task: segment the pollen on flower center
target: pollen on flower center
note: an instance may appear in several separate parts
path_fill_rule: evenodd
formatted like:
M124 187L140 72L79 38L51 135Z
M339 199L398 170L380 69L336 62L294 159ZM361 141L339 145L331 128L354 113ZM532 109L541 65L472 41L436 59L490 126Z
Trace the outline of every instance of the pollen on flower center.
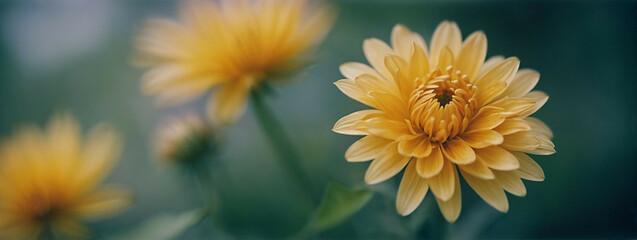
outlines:
M452 65L442 69L438 69L428 74L426 78L416 80L418 86L412 93L410 100L410 119L412 130L417 134L424 134L434 142L444 142L462 132L467 126L469 120L477 106L475 99L477 88L470 83L467 75L458 70L455 70Z

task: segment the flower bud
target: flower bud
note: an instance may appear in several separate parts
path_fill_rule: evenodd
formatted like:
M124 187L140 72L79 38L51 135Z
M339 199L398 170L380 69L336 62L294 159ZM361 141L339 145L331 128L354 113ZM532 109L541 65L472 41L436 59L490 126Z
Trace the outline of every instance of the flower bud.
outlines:
M160 160L165 163L171 163L175 164L196 161L212 151L214 147L212 133L212 127L195 114L188 114L188 115L168 117L165 122L161 124L157 131L156 148L156 152Z

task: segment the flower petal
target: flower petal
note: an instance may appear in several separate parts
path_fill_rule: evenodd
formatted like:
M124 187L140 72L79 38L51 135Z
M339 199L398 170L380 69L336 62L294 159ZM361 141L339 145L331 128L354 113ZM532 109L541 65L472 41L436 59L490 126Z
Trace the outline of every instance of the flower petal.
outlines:
M405 119L409 117L408 112L408 105L403 99L392 94L376 91L367 93L372 97L380 104L378 109L383 111L392 117L400 120Z
M452 163L445 159L442 170L441 169L440 173L428 179L429 186L436 197L441 199L441 200L445 201L449 200L452 196L455 190L455 180L456 168Z
M446 72L447 67L453 65L455 59L452 51L449 47L445 46L441 51L440 55L439 55L436 68L444 72Z
M492 146L487 148L479 149L475 149L476 154L478 158L485 162L489 168L499 170L514 170L519 168L520 164L515 156L508 151L500 147L496 146Z
M549 139L553 139L553 133L550 129L544 122L539 119L532 117L527 117L523 119L525 120L525 122L529 125L531 129L546 137Z
M355 81L348 79L342 79L334 83L338 88L339 90L352 99L371 107L376 108L379 106L375 99L369 96L366 91L359 86Z
M542 181L545 179L545 175L541 167L531 158L527 155L521 152L511 152L518 160L520 164L519 169L515 171L520 177L527 180L536 181Z
M500 108L489 106L485 106L487 107L482 107L472 119L469 124L465 132L469 132L476 131L493 129L505 121L505 117L502 114L502 109Z
M426 45L424 39L418 34L411 32L408 28L401 24L396 24L392 30L391 35L391 43L393 48L397 54L401 57L408 60L411 54L412 45L414 44L418 45L421 49L426 49Z
M469 36L464 42L460 51L457 57L455 64L458 68L463 74L467 74L471 80L476 78L485 59L487 50L487 40L485 34L481 31L476 31Z
M555 146L553 142L547 137L543 135L536 131L530 131L530 132L536 139L540 141L540 145L536 148L531 150L524 151L531 154L540 155L550 155L555 153Z
M426 178L421 177L416 170L416 162L412 160L406 168L401 181L398 191L396 199L396 208L398 213L404 216L411 214L420 204L424 198L428 190L428 186Z
M477 158L475 162L471 163L472 164L458 165L458 166L461 170L481 179L494 179L495 177L494 173L490 170L486 163L481 159Z
M368 38L363 43L363 51L368 61L375 70L380 73L380 75L386 79L392 79L392 76L385 66L384 61L386 56L393 53L393 51L387 44L380 40L375 38Z
M82 150L83 168L79 173L77 184L79 189L87 190L92 188L96 184L102 180L111 170L113 166L117 163L123 147L121 137L112 126L105 124L99 124L91 129L87 136L86 141Z
M133 199L131 193L116 187L104 187L81 198L77 204L71 210L72 214L77 217L83 219L91 219L95 220L113 216L131 206Z
M382 78L378 73L378 72L369 66L365 64L357 62L346 62L348 63L341 64L339 68L340 71L343 76L351 80L355 80L358 76L365 74L368 74L382 79Z
M539 110L547 101L549 97L546 93L539 91L533 91L524 96L525 98L529 98L535 101L535 105L531 108L519 114L522 116L527 116L531 115Z
M494 171L496 181L508 192L517 196L521 197L525 196L527 192L523 182L515 171Z
M214 96L210 98L209 106L212 106L213 119L218 120L220 123L225 124L231 123L236 121L238 117L244 113L246 109L248 96L252 87L254 80L249 77L235 80L222 85L217 91Z
M454 170L455 186L455 190L453 195L448 201L444 201L437 197L436 196L436 200L440 210L444 217L448 222L452 223L456 221L461 211L461 194L460 183L458 174Z
M366 135L366 133L355 127L355 124L359 122L364 120L368 116L375 114L383 113L378 110L362 110L350 114L339 119L335 124L332 131L342 134L349 135Z
M390 82L380 77L374 75L368 74L361 74L355 78L354 82L366 93L373 92L371 91L377 92L381 92L398 96L400 94L394 82Z
M496 66L503 62L506 59L502 56L493 56L486 60L482 66L478 75L475 79L479 79L481 78L492 69Z
M498 107L503 109L502 114L507 117L512 117L521 116L525 112L532 108L537 103L532 99L521 97L506 97L489 104L489 106Z
M384 181L392 177L402 170L412 157L406 157L399 154L395 148L397 147L397 143L392 143L383 154L382 154L373 161L368 168L365 175L365 182L368 184L376 184Z
M410 58L410 62L409 66L410 68L409 72L412 79L420 78L424 79L429 72L430 72L429 63L428 57L426 52L426 48L420 47L418 44L414 43L412 47L413 51Z
M444 154L444 156L452 162L458 164L468 164L474 162L476 157L473 149L468 145L461 140L451 140L442 145L442 151Z
M444 163L444 158L441 151L440 146L434 145L430 154L430 155L424 158L418 158L416 167L419 175L426 178L430 178L440 173L443 167Z
M521 97L529 93L535 86L539 82L540 75L537 71L530 69L520 69L517 73L507 88L507 90L501 96L517 97Z
M486 201L490 205L499 211L503 212L507 212L509 207L508 201L505 193L503 189L496 180L486 180L474 177L474 176L465 172L461 171L463 176L466 181L482 199Z
M510 57L505 60L493 68L483 76L480 78L476 79L475 84L479 89L481 89L496 83L504 82L508 84L514 77L519 67L520 62L518 58L514 57Z
M430 48L431 56L430 60L431 68L434 68L438 66L438 60L441 54L445 47L449 48L453 54L459 53L462 43L462 39L460 30L455 22L445 21L439 24L433 34Z
M505 135L503 143L499 146L509 150L518 151L529 151L535 149L539 147L541 143L530 131L521 131L523 132L512 133L514 134Z
M482 130L480 131L474 131L467 133L465 133L460 136L463 141L468 145L473 148L484 148L489 146L501 144L503 141L503 136L496 131L492 130Z
M520 118L509 118L511 119L506 119L503 123L495 128L493 129L502 135L507 135L518 132L523 131L527 131L531 130L531 126L524 120Z
M386 147L393 141L382 138L370 135L371 136L366 136L360 139L351 145L346 151L345 156L348 162L360 162L367 161L371 160L375 158L386 151Z
M419 158L423 158L429 156L432 150L432 146L430 140L421 135L417 136L411 135L413 136L408 136L403 138L399 141L398 150L402 155L407 156L411 156Z
M412 135L408 127L405 122L401 122L391 119L387 118L386 114L382 115L378 115L365 120L356 124L355 128L366 130L369 134L374 135L393 140L397 140L406 135Z
M392 75L394 80L394 85L398 87L400 93L396 96L401 96L405 99L408 99L410 97L411 93L415 87L414 85L415 83L414 79L410 78L409 73L410 73L409 64L405 60L398 56L394 55L389 55L385 57L385 65L388 70Z

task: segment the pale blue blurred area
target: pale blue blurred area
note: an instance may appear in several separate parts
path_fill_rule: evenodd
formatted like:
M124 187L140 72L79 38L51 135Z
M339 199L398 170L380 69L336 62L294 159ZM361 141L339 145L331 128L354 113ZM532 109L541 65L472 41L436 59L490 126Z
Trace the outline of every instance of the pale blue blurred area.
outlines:
M463 183L463 211L457 223L448 226L443 220L430 194L414 215L404 218L395 213L393 200L399 177L373 187L388 196L376 195L370 204L343 225L323 234L320 238L418 238L434 236L432 231L449 231L448 236L490 238L637 237L637 124L636 77L637 4L630 2L525 1L519 2L493 1L334 1L340 15L321 50L319 62L307 71L306 77L290 84L276 86L276 97L268 102L303 156L303 167L315 186L314 192L318 196L329 179L353 186L364 186L363 175L368 163L347 163L343 157L345 149L358 138L332 133L332 126L341 116L367 107L346 97L332 83L342 77L337 66L348 61L365 62L361 47L364 38L375 37L388 41L393 24L402 23L428 39L441 20L455 20L465 36L476 30L484 30L489 41L488 55L519 56L522 68L533 68L543 74L537 88L550 96L549 101L536 115L554 130L557 155L534 157L545 170L547 178L543 183L525 182L529 194L523 198L509 196L510 212L504 215L489 207ZM90 224L102 236L134 228L139 222L157 213L189 210L200 206L193 180L178 170L156 164L152 149L155 125L164 114L195 109L203 113L206 97L190 104L166 110L156 108L152 97L140 94L139 80L143 70L132 67L133 39L146 17L175 17L177 3L170 1L91 1L68 0L64 1L0 1L0 103L0 135L7 136L23 122L45 123L51 114L59 110L70 110L87 130L98 122L107 121L117 126L125 137L126 146L119 165L105 182L125 185L136 194L136 207L115 218ZM277 162L250 108L240 121L222 132L227 139L212 169L222 197L221 223L225 231L239 238L278 238L301 225L308 211L295 202L296 192ZM197 238L208 226L202 224L187 233L186 238ZM464 226L482 226L471 236ZM411 225L421 229L414 234Z

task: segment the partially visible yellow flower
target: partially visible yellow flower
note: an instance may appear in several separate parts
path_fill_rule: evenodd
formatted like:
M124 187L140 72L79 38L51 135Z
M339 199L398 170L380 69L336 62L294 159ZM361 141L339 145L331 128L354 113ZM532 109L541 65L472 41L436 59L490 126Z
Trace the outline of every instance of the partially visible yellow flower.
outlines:
M218 122L227 123L233 122L244 112L247 98L251 90L262 82L286 75L304 65L305 57L321 42L329 29L332 17L328 8L320 4L310 5L308 0L240 0L224 1L220 4L200 0L187 2L180 10L180 22L161 19L150 20L138 40L137 46L139 53L136 60L140 65L151 68L142 78L142 89L145 94L158 95L159 105L177 103L190 100L210 90L216 86L220 86L214 97L210 98L209 107L213 116Z
M375 109L355 112L339 120L334 127L335 132L350 135L365 135L347 150L345 157L350 162L373 161L366 172L365 181L369 184L381 183L405 169L396 198L397 211L404 216L416 210L430 188L445 218L451 222L456 221L461 209L461 193L458 169L469 185L488 203L499 211L507 212L509 205L504 191L523 197L527 192L521 179L541 181L545 178L542 168L526 154L548 155L555 153L551 130L540 120L529 116L542 107L549 97L544 92L531 91L539 80L540 74L530 69L519 70L519 60L514 57L506 59L500 56L493 57L486 61L487 41L483 32L477 31L468 36L463 43L460 31L455 23L444 21L435 29L429 50L421 36L400 25L395 26L391 35L391 47L377 39L367 39L363 44L364 53L372 67L359 63L346 63L341 66L341 72L346 78L335 83L340 90L348 96Z
M197 160L213 147L213 137L211 127L198 116L193 113L188 115L171 117L166 120L159 127L157 131L156 142L156 149L159 159L167 163L177 163Z
M131 204L131 197L129 193L113 186L99 186L101 181L116 163L120 153L122 144L118 135L111 127L103 124L94 127L84 140L77 122L68 114L62 114L53 117L46 130L42 131L34 126L27 126L20 129L9 139L4 139L0 147L0 237L14 239L32 239L38 236L44 229L49 228L54 232L72 236L86 236L87 231L79 221L97 219L114 215Z

